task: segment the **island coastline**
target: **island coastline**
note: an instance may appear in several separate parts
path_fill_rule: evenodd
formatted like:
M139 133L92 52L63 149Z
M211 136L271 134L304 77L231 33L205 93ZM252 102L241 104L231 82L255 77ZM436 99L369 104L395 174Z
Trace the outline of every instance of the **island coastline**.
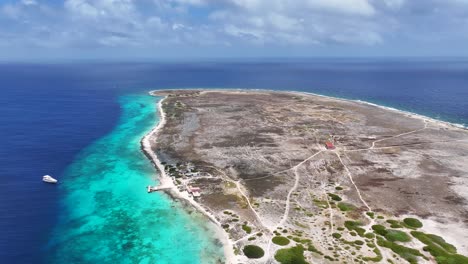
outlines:
M222 228L221 224L214 215L213 215L200 204L195 201L186 194L178 190L172 178L167 175L161 162L158 158L156 154L152 149L149 141L151 137L157 137L160 131L164 126L166 122L166 115L162 107L162 105L166 97L162 97L157 104L157 109L160 116L160 120L155 128L154 128L141 139L141 147L142 151L145 155L152 163L158 171L158 177L159 185L167 187L168 188L164 190L172 199L181 201L184 206L190 206L200 212L212 222L215 227L216 238L218 239L223 246L223 249L226 260L226 264L231 264L238 263L234 253L232 245L232 241L227 234Z
M143 138L141 142L143 151L147 157L151 160L160 173L159 176L161 185L172 186L168 192L173 198L183 200L186 206L190 205L202 213L207 217L219 228L217 234L223 244L227 263L234 263L239 259L235 256L232 245L234 241L230 239L227 233L222 229L222 225L214 215L200 203L196 201L188 195L178 190L174 181L166 173L164 167L151 147L150 138L156 138L166 123L166 114L163 109L163 102L167 99L167 95L158 102L158 111L161 117L161 120L155 128ZM429 122L457 129L467 130L467 128L462 125L439 120L418 114L389 107L379 105L364 101L340 98L305 92L289 91L276 91L260 89L254 89L250 90L246 89L170 89L170 91L186 91L197 90L202 93L207 92L227 92L231 91L240 92L261 92L284 93L296 94L297 96L306 95L317 96L329 99L360 104L375 107L384 110L389 111L425 122ZM150 95L154 95L159 92L158 90L150 92Z

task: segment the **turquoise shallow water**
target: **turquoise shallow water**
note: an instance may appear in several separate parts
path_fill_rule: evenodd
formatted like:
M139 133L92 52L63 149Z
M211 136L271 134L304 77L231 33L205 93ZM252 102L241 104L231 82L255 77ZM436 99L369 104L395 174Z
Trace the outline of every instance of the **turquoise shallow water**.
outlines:
M149 161L140 150L140 139L153 128L158 120L156 105L158 98L145 95L128 95L120 98L122 115L115 129L83 150L67 170L60 184L63 200L61 201L63 209L58 225L48 246L48 263L208 263L221 263L224 258L221 244L214 239L215 235L211 225L206 223L206 219L197 212L189 212L183 209L181 204L162 193L147 194L145 186L155 184L156 171Z

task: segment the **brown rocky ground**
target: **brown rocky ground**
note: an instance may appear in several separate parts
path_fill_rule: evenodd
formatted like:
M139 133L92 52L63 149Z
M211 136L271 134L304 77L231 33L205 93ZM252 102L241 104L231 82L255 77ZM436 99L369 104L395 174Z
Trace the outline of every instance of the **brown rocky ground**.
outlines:
M292 92L196 90L168 90L153 92L157 96L167 96L162 105L167 121L160 134L151 144L162 162L171 165L191 163L198 172L198 176L187 176L177 173L180 188L187 184L202 187L202 196L197 199L221 221L234 242L241 262L264 263L275 263L274 256L277 250L300 245L305 248L305 259L314 263L378 262L378 258L396 263L406 263L405 257L378 242L376 238L358 235L348 226L344 228L345 221L357 221L367 233L373 233L372 225L381 224L389 228L388 219L400 220L407 216L418 217L424 224L422 231L442 235L448 243L456 245L459 253L468 254L468 131L445 124L366 104ZM408 242L394 242L399 245L419 250L422 256L412 256L420 263L432 263L434 256L422 250L423 244L415 237ZM266 252L265 256L257 261L242 256L242 247L248 244L260 245ZM281 246L271 242L271 237L279 234L290 239L289 245ZM323 144L327 141L333 142L337 149L327 150ZM361 239L365 245L352 244L357 238ZM412 228L402 227L401 231L409 234ZM340 234L341 238L332 237L333 232Z

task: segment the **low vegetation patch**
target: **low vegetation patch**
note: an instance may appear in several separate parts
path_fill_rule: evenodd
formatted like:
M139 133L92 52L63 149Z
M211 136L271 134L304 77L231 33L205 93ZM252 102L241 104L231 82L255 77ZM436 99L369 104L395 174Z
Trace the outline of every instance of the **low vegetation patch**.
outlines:
M311 243L307 245L307 250L311 252L317 253L318 254L323 255L323 253L318 250L312 243Z
M423 225L418 219L414 218L405 218L403 221L406 225L412 228L421 228Z
M367 214L370 218L374 219L375 215L375 213L373 212L366 212L366 216Z
M365 233L365 229L362 228L362 223L355 221L345 221L345 227L350 231L355 231L358 235L362 237Z
M333 233L332 236L336 239L337 239L341 238L341 234L337 233Z
M332 200L337 201L342 201L342 198L341 197L337 195L332 193L328 193L328 194Z
M337 204L338 208L342 211L351 211L357 208L353 205L348 203L341 202Z
M401 242L409 242L411 239L409 235L403 231L391 229L386 229L386 227L382 225L373 225L372 228L376 234L380 235L384 237L389 241L394 242L396 241Z
M441 237L436 235L430 234L426 234L422 232L412 231L411 235L419 240L426 245L423 250L427 251L433 256L434 256L438 264L461 264L468 263L468 257L458 254L456 248L452 245L448 243Z
M397 241L402 242L408 242L411 240L410 236L406 233L402 231L397 230L389 229L384 237L388 240L393 242Z
M388 220L385 222L389 223L391 228L403 228L403 227L399 221L395 220Z
M377 237L377 244L382 247L385 247L390 249L401 257L409 262L409 263L414 264L418 263L417 257L423 257L423 256L418 250L406 247L395 243L391 241L386 240L381 237Z
M356 245L364 245L364 242L361 240L355 240L354 243Z
M380 262L382 259L382 255L379 249L374 246L376 245L373 245L374 250L372 251L377 255L374 257L364 257L363 260L367 262L368 261L376 262Z
M290 241L288 238L281 236L276 236L272 238L272 242L278 245L283 246L287 245L291 242Z
M304 248L300 245L297 246L285 249L281 249L276 252L274 257L279 263L284 264L307 264L309 263L305 261L304 254Z
M328 208L328 203L326 201L318 200L319 199L315 199L313 200L315 205L320 208Z
M385 236L387 234L387 230L386 230L385 226L381 225L373 225L372 228L375 231L373 232L382 236Z
M248 234L250 234L252 232L252 228L246 224L244 224L243 226L242 224L242 229Z
M252 259L256 259L260 258L264 256L264 251L261 247L254 245L248 245L243 248L243 252L245 256Z
M292 237L292 240L296 242L296 243L307 244L305 243L309 243L312 241L309 239L305 239L298 237Z

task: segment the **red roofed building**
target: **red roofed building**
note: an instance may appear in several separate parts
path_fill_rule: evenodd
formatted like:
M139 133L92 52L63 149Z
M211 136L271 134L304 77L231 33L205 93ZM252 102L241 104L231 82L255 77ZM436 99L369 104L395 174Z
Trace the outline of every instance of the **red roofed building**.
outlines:
M188 187L187 185L187 191L195 197L197 197L201 196L201 188L197 187L194 187L189 185Z
M328 141L325 143L327 149L335 149L335 147L332 142Z

